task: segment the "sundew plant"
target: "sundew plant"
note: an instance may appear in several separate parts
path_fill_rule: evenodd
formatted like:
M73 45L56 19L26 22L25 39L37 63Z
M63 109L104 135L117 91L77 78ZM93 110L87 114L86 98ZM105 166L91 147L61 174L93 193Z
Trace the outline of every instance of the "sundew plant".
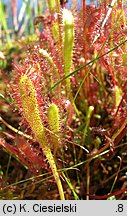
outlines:
M1 68L1 75L6 85L6 92L1 93L1 117L0 115L1 129L0 134L1 154L5 155L6 161L1 163L1 178L2 186L1 195L2 199L27 199L28 197L38 199L125 199L127 190L126 183L127 157L126 153L127 149L126 135L127 127L127 99L126 95L127 83L127 50L127 26L127 22L126 17L127 13L127 9L122 0L102 1L97 5L93 4L87 5L85 0L81 1L81 8L77 7L79 1L73 1L71 8L68 8L67 1L51 0L44 1L47 7L41 16L36 16L33 20L35 38L32 40L19 39L17 34L18 41L24 55L18 57L14 56L11 67L11 71L6 74L6 68ZM3 54L5 51L1 53L1 59L4 59ZM18 170L19 165L20 168L17 174L14 170ZM10 193L6 192L9 187Z

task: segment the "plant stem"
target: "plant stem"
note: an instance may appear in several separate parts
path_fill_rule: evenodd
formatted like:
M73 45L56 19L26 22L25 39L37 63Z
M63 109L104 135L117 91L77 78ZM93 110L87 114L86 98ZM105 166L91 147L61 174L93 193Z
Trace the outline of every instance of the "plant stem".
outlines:
M47 158L49 163L54 177L58 188L59 193L61 200L65 200L63 189L59 174L57 170L56 164L53 156L51 152L50 148L47 147L47 150L46 148L44 152L46 156L46 158Z

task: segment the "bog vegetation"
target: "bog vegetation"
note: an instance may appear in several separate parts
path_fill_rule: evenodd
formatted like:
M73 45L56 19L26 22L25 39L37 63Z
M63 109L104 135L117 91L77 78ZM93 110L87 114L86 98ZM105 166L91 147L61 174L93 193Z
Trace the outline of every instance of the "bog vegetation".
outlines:
M87 5L85 0L81 1L81 7L78 7L78 1L73 1L71 7L68 7L68 1L50 0L45 0L41 6L37 5L31 10L30 4L24 3L22 7L22 11L17 18L17 8L16 1L12 1L13 21L13 28L9 31L6 15L6 9L0 1L1 23L0 80L0 195L0 199L95 199L126 199L126 195L127 187L126 183L127 173L127 98L126 96L127 84L127 9L125 4L122 0L104 1L100 1L97 5L93 4ZM23 20L23 8L27 15Z

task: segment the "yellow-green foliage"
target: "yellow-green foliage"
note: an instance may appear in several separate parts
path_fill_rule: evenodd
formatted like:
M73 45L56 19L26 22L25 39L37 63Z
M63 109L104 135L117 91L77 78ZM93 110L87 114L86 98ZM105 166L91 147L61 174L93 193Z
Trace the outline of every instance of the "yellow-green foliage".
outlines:
M116 106L119 106L119 104L121 100L122 93L122 89L117 86L116 85L114 91L115 89L115 102Z
M53 69L53 71L58 79L60 79L59 72L56 66L53 61L52 57L50 55L47 51L43 49L39 49L39 53L46 59L49 64ZM53 80L52 81L53 83Z
M49 9L51 13L55 13L56 9L56 0L47 0Z
M39 111L38 104L36 97L36 90L32 82L29 77L25 74L26 75L22 75L20 81L20 94L21 98L22 106L24 112L24 116L29 124L33 132L34 133L37 140L41 145L43 149L44 150L45 150L45 146L47 142L46 139L44 131L44 129L41 118L40 117Z
M55 42L58 43L60 35L59 34L59 27L58 22L53 22L52 25L52 32Z
M59 122L59 112L58 108L56 104L51 104L48 110L48 123L50 130L54 133L50 135L52 139L55 149L56 150L58 148L59 142L60 129Z
M62 186L57 169L54 158L51 151L49 143L47 142L43 124L42 123L40 116L37 98L37 95L36 90L33 83L29 77L25 74L21 76L19 85L20 89L20 93L22 105L22 107L24 111L24 116L29 124L37 140L41 146L47 158L54 176L55 180L57 184L60 196L61 200L65 199L64 196L64 194ZM57 107L54 103L53 105L50 106L48 113L49 124L52 131L54 132L58 132L59 126L59 119Z
M72 13L66 9L64 9L63 12L63 25L64 29L63 42L64 48L63 52L64 58L64 70L65 76L69 75L70 73L70 72L72 65L73 50L74 44L74 19ZM70 79L68 79L70 78L66 79L67 89L69 92L70 88Z
M54 12L60 13L60 0L47 0L49 10L51 14L56 13Z

